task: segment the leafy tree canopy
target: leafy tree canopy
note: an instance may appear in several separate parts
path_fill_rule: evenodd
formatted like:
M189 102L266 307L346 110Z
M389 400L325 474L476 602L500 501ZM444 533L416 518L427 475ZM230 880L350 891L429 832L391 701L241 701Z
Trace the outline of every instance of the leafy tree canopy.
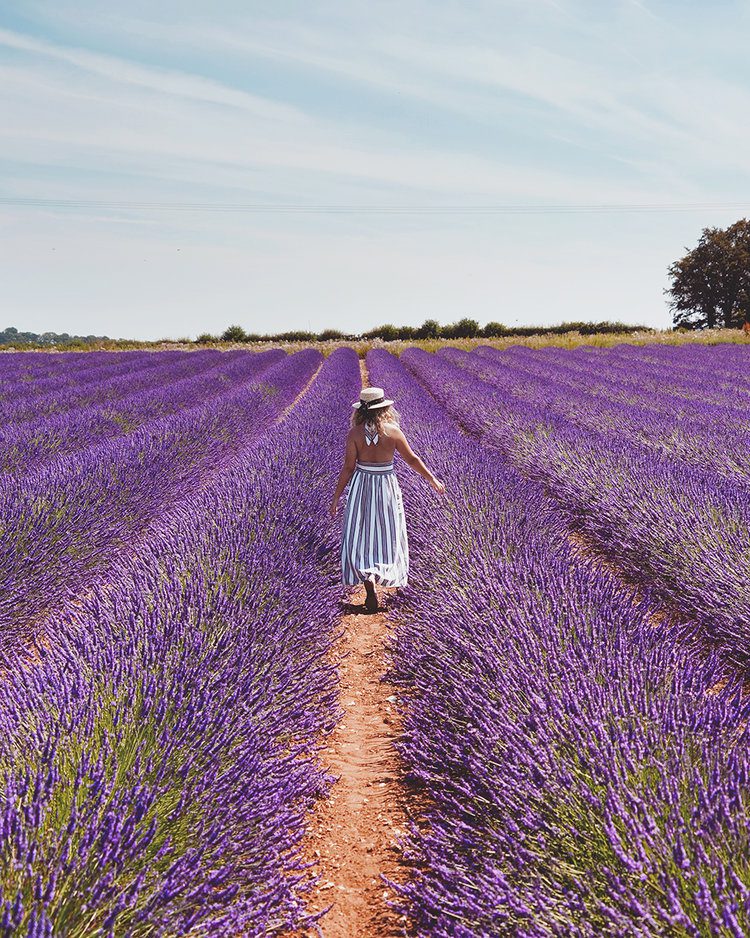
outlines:
M696 247L671 265L668 271L672 282L670 288L665 291L670 298L674 326L691 328L740 327L750 320L750 221L742 219L725 229L705 227Z
M224 341L237 342L241 342L246 340L246 334L244 329L238 325L231 325L221 334L221 339Z
M45 332L41 334L31 332L19 331L16 327L10 326L0 330L0 345L13 345L52 346L65 345L73 343L92 344L97 342L110 341L107 336L80 336L63 333Z
M472 338L478 336L480 333L479 323L475 320L470 318L462 318L457 322L443 327L441 333L443 337L452 338Z
M441 333L441 325L436 319L426 319L421 326L416 329L415 337L421 339L429 339L438 338Z

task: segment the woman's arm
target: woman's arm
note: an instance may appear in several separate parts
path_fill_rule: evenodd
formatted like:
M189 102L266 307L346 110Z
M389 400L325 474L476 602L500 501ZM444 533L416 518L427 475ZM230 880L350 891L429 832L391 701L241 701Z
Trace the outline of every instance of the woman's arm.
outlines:
M388 433L395 439L396 449L408 466L425 478L437 493L441 495L445 493L445 487L443 483L435 477L433 473L429 470L420 458L414 453L402 431L399 428L397 431Z
M356 465L356 458L357 454L354 436L354 432L350 431L347 437L344 461L335 490L329 511L332 518L336 516L339 501L344 490L353 475Z

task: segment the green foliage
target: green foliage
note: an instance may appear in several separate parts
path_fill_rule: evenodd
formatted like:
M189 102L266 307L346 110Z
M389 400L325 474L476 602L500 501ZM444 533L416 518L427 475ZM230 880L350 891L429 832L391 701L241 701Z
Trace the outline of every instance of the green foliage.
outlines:
M558 327L552 327L549 331L562 333L575 331L583 335L605 334L612 333L632 333L638 331L649 331L646 326L638 325L629 325L621 322L603 321L597 323L576 321L577 322L564 322Z
M213 344L219 341L219 337L217 335L213 335L209 333L202 333L196 338L195 343L198 344Z
M449 325L442 328L441 333L442 337L447 338L473 338L481 334L479 324L476 320L468 318L463 318L457 322Z
M10 345L16 347L34 346L51 347L62 346L66 347L75 346L86 346L111 341L108 337L91 335L85 336L72 335L67 333L46 332L41 334L30 332L21 332L17 328L10 326L0 331L0 345Z
M672 284L665 292L669 297L674 326L695 329L722 327L737 328L750 321L750 220L742 219L725 229L704 227L697 246L667 268Z
M271 338L275 341L298 342L309 342L317 340L317 335L309 331L301 330L294 330L276 334Z
M654 330L642 325L632 325L614 321L587 322L583 321L569 321L551 326L532 326L507 328L501 327L504 331L497 334L504 336L520 336L525 337L551 335L562 335L572 333L583 335L618 334L623 335L639 332L653 332Z
M484 337L497 337L507 335L511 331L501 323L492 321L487 323L481 331L481 335Z
M231 325L223 332L221 338L223 341L234 342L243 342L247 340L246 334L243 328L238 325Z
M430 339L440 337L441 331L441 327L438 321L434 319L427 319L417 329L415 333L415 338L422 339Z
M319 341L342 340L345 338L344 333L336 329L326 329L319 333L317 337Z
M362 335L361 338L366 339L379 339L383 341L388 341L409 340L417 337L418 330L410 326L395 326L391 324L386 324L377 327Z
M362 337L366 339L373 339L377 338L383 341L396 341L399 337L399 329L391 324L384 324L373 329L366 333L364 333Z

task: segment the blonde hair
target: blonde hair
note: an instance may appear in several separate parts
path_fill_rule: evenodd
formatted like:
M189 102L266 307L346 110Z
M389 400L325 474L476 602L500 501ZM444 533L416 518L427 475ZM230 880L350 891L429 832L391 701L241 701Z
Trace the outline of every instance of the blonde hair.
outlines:
M387 407L377 408L366 413L359 409L354 409L351 420L351 426L356 427L369 423L374 424L378 433L387 436L384 430L384 426L389 423L399 426L400 422L400 415L391 404Z

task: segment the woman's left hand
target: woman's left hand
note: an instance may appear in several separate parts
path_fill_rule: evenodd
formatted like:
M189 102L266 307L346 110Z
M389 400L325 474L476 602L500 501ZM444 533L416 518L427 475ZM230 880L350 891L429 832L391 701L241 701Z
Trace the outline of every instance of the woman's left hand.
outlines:
M338 501L333 501L329 509L330 518L335 519L338 509Z
M445 486L442 481L441 481L436 478L434 476L430 483L433 489L441 496L445 494Z

